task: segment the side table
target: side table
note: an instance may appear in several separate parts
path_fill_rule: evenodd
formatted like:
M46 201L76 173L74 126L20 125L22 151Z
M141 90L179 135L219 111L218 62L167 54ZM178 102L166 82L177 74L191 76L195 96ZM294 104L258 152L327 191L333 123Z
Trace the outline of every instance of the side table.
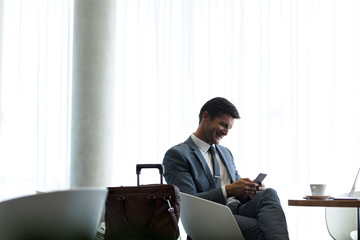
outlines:
M317 207L348 207L357 208L357 235L359 240L360 240L360 221L359 216L360 200L331 200L333 199L325 200L307 200L303 199L305 200L288 200L288 205L291 206L296 206Z

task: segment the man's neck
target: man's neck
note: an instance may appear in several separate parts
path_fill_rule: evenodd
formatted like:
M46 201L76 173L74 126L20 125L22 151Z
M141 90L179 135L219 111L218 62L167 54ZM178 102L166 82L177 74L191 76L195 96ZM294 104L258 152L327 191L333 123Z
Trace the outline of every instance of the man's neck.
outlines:
M205 139L204 135L201 130L201 125L199 125L199 126L194 134L194 136L203 141L206 142Z

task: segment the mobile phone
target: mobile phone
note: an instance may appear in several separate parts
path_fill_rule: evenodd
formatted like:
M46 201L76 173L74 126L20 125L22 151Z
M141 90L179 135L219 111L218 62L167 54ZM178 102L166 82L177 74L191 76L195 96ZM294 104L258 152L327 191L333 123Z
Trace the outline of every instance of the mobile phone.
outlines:
M255 183L260 184L261 184L263 180L264 180L267 175L268 174L260 173L254 181Z

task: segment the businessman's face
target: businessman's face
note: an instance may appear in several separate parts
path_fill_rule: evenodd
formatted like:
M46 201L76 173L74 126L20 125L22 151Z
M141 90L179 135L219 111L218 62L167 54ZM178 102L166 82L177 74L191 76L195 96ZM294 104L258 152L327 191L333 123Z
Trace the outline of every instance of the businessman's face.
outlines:
M227 114L223 114L213 119L211 119L209 115L208 118L204 119L206 122L205 129L204 127L204 132L205 142L209 143L210 144L219 144L220 140L225 136L229 133L228 132L232 127L234 122L234 118Z

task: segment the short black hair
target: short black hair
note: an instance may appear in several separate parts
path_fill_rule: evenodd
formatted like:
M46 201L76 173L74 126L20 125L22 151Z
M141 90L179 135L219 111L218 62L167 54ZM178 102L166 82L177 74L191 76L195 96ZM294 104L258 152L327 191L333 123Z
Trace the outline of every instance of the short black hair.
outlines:
M224 98L220 97L216 97L212 99L211 99L204 104L200 111L199 116L199 124L202 120L202 115L205 111L209 113L210 117L210 119L213 119L217 117L222 114L228 114L232 117L236 119L237 119L241 118L236 108L231 102Z

